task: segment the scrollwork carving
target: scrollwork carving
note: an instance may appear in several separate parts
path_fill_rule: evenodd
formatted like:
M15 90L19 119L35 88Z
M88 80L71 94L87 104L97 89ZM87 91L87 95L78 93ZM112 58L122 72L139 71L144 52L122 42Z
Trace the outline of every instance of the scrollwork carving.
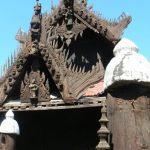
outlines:
M90 71L86 72L84 68L79 68L71 63L69 64L68 65L67 59L68 55L64 50L64 44L61 48L61 50L56 49L57 46L56 46L58 41L55 40L51 46L52 47L47 48L47 52L49 52L49 57L46 61L47 66L57 87L61 93L61 94L63 98L66 103L71 103L78 100L84 93L85 90L91 85L98 82L102 79L103 79L104 71L104 69L99 54L97 54L97 62L95 66L93 64L93 66ZM52 65L48 65L48 60L53 60L49 62Z

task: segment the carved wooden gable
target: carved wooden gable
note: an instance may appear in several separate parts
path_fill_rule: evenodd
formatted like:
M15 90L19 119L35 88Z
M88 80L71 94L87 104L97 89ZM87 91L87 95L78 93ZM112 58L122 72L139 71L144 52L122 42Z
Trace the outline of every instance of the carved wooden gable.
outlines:
M22 41L21 37L17 39L23 44L22 49L15 62L1 81L0 86L0 102L2 104L11 100L19 100L23 103L30 103L36 104L39 102L51 101L54 97L63 99L67 103L71 103L75 102L84 95L85 90L94 84L99 82L103 79L105 67L113 56L112 51L116 41L118 41L123 30L130 20L130 17L125 17L118 23L112 25L104 20L94 15L86 6L86 2L64 0L57 9L55 9L51 15L45 14L41 15L41 6L37 1L37 5L34 8L35 13L32 18L30 31Z

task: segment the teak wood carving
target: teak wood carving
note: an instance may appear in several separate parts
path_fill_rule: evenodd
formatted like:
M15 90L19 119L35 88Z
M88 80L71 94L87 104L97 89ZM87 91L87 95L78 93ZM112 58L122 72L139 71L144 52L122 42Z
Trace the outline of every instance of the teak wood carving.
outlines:
M35 13L32 18L31 23L30 32L26 34L19 30L16 38L22 45L21 49L17 55L8 67L4 67L5 76L2 77L0 81L0 105L11 100L21 100L22 103L31 103L36 104L39 102L50 101L52 96L63 99L67 103L71 103L76 102L79 98L83 96L86 89L103 79L105 65L104 64L105 59L102 52L104 47L111 49L117 41L118 41L123 30L131 20L131 17L127 17L126 15L122 15L120 22L110 22L101 18L102 17L97 16L89 9L87 7L86 1L73 1L63 0L60 4L58 8L53 9L51 16L47 13L43 14L41 12L41 5L38 1L34 9ZM98 40L103 40L102 45L98 44Z

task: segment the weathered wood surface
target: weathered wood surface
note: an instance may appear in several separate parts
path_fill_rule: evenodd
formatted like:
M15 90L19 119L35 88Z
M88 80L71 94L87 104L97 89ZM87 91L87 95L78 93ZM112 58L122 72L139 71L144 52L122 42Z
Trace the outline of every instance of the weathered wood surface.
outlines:
M108 108L109 128L110 132L111 130L110 142L111 146L111 150L150 150L150 98L149 98L145 96L140 96L135 100L133 101L132 99L128 100L124 100L120 98L116 98L110 94L108 94Z
M87 108L94 107L98 107L102 106L103 102L104 104L106 100L106 97L83 97L82 99L78 100L79 101L73 104L67 105L66 105L62 99L58 99L47 102L40 102L36 105L35 106L30 103L26 103L14 102L13 101L5 104L1 107L0 108L0 112L5 112L10 109L12 109L14 111L29 111L46 110L54 110L71 109Z
M0 148L0 150L15 150L15 142L16 136L11 134L3 134L2 136L1 134Z

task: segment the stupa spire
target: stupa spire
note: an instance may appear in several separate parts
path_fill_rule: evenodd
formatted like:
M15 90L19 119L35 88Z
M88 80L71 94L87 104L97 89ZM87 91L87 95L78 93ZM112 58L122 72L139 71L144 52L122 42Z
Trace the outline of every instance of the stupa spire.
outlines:
M34 12L36 13L32 16L31 25L30 32L31 30L31 38L32 46L31 53L33 54L37 52L38 50L38 46L40 41L41 33L41 24L42 20L41 7L41 3L40 5L39 0L36 0L37 3L36 4L34 7Z

